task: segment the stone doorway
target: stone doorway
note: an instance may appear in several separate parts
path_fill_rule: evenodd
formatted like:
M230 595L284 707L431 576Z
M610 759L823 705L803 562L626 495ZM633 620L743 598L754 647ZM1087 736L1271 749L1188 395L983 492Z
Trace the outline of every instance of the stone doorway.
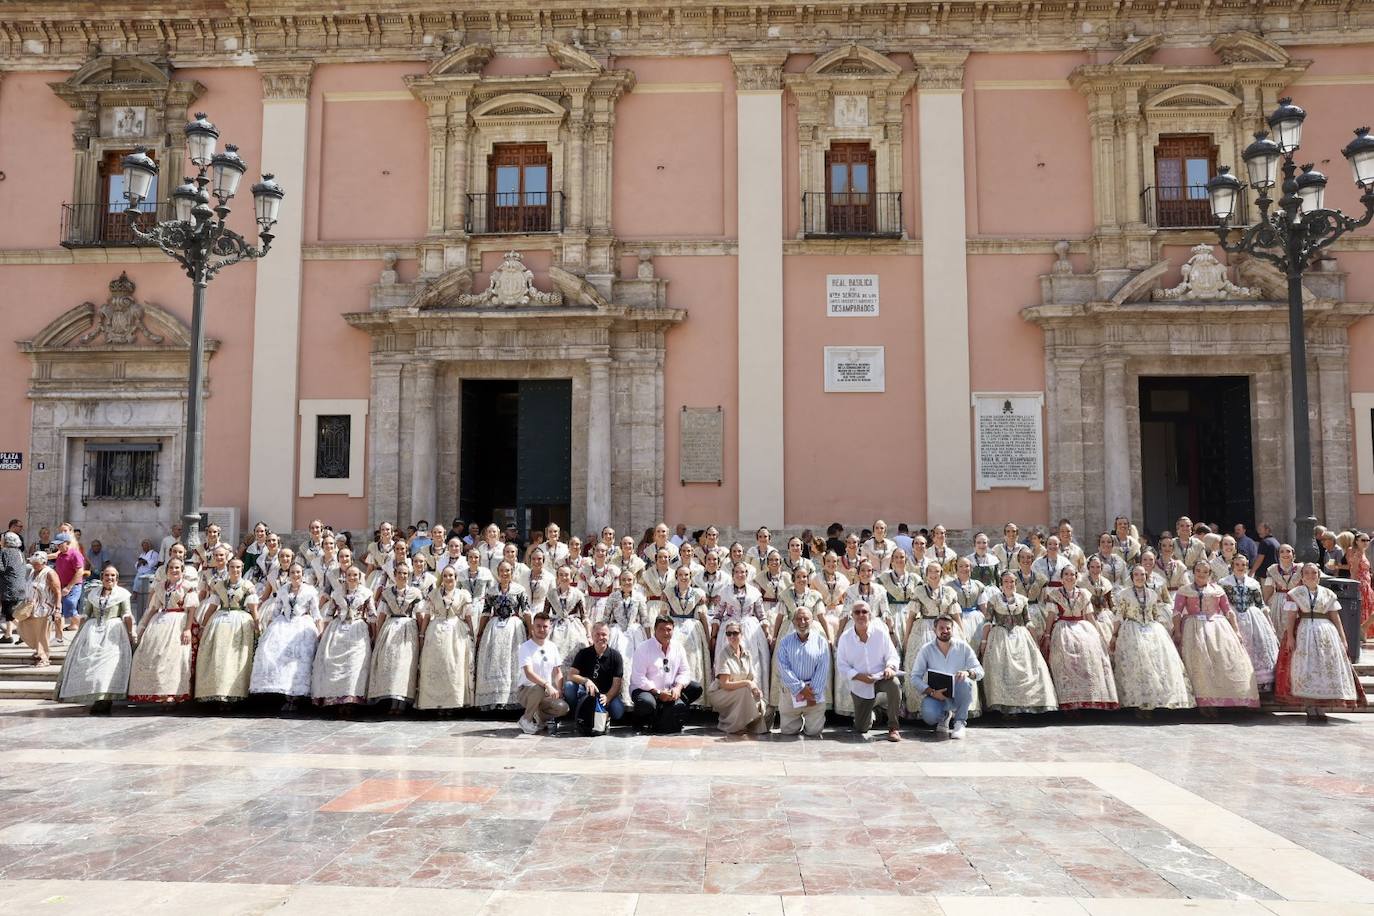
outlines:
M1251 406L1251 379L1247 376L1156 376L1138 378L1141 462L1141 489L1145 530L1155 535L1172 529L1175 519L1186 514L1196 521L1219 522L1224 533L1240 522L1253 530L1255 510Z
M566 530L570 528L572 503L572 379L481 379L465 378L460 381L462 407L459 488L459 514L466 519L516 525L522 539L553 522Z

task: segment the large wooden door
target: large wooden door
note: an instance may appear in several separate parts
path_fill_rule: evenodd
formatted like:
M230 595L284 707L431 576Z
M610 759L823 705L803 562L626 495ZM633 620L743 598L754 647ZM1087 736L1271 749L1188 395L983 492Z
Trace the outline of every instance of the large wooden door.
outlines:
M1214 223L1205 184L1215 175L1216 147L1208 135L1175 135L1161 137L1155 149L1156 181L1156 225L1160 227L1208 227Z
M841 234L867 234L873 232L874 200L873 176L875 163L875 154L866 142L834 142L826 153L827 232Z
M495 144L489 160L489 188L488 231L502 233L543 232L551 231L551 157L543 143L522 144Z

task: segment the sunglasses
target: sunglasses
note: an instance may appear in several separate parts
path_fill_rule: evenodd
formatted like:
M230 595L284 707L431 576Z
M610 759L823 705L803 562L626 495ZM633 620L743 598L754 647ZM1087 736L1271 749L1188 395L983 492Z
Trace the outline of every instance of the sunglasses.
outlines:
M741 635L741 631L735 630L737 631L727 631L726 636L729 637L737 637Z

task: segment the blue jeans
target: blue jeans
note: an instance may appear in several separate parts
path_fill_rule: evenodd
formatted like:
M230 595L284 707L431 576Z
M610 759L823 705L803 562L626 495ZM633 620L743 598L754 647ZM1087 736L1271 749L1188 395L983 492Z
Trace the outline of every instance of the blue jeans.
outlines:
M62 599L61 614L64 619L69 619L76 616L83 590L81 587L75 587Z
M564 682L563 691L563 696L572 711L573 717L577 717L579 707L583 699L589 696L588 690L583 686L569 680ZM617 696L609 701L606 705L611 721L617 721L623 718L625 711L623 701Z
M928 725L936 725L947 712L953 712L956 721L965 722L973 697L973 683L968 680L955 682L951 697L943 701L926 695L922 700L920 714L923 721Z

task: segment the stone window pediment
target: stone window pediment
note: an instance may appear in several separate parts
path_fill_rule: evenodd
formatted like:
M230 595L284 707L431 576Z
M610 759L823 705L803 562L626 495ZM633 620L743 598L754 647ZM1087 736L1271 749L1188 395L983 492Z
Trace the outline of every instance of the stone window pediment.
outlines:
M1148 113L1163 110L1191 109L1214 113L1220 116L1229 116L1243 104L1243 100L1224 89L1211 85L1196 83L1189 83L1170 87L1148 98L1143 109Z
M609 69L583 49L557 42L548 42L551 68L545 75L487 75L482 72L493 55L490 45L472 45L451 50L424 75L405 78L410 92L427 106L430 137L428 238L420 243L420 274L429 279L476 262L485 238L528 234L472 217L491 203L489 161L497 144L543 144L548 153L550 174L546 192L558 216L532 230L554 236L558 262L578 274L596 275L608 282L615 272L611 225L612 146L616 101L635 84L632 71ZM515 247L517 241L500 238L487 244Z
M74 110L73 136L74 162L72 195L63 215L63 244L74 246L129 243L127 237L118 232L110 232L108 188L101 171L107 159L118 156L137 146L145 146L159 162L183 162L185 149L184 129L191 104L206 91L199 81L175 79L169 65L143 57L127 55L105 55L94 58L65 80L48 84L55 94ZM164 174L163 188L175 186L177 176ZM154 209L161 203L153 199L147 206Z
M109 295L103 303L88 301L65 311L28 340L18 341L22 352L39 355L77 354L113 350L165 350L187 352L190 346L190 329L180 318L158 305L141 301L135 296L136 284L124 272L109 283ZM218 341L207 340L207 354L218 348ZM178 354L175 358L184 362L186 356Z
M917 72L905 70L887 55L852 42L820 55L804 72L783 74L782 82L796 103L798 130L800 190L803 196L803 217L799 236L833 234L829 221L827 158L835 144L866 142L873 154L872 186L866 190L874 196L874 205L889 212L884 234L905 236L897 196L902 190L903 102L916 83Z

